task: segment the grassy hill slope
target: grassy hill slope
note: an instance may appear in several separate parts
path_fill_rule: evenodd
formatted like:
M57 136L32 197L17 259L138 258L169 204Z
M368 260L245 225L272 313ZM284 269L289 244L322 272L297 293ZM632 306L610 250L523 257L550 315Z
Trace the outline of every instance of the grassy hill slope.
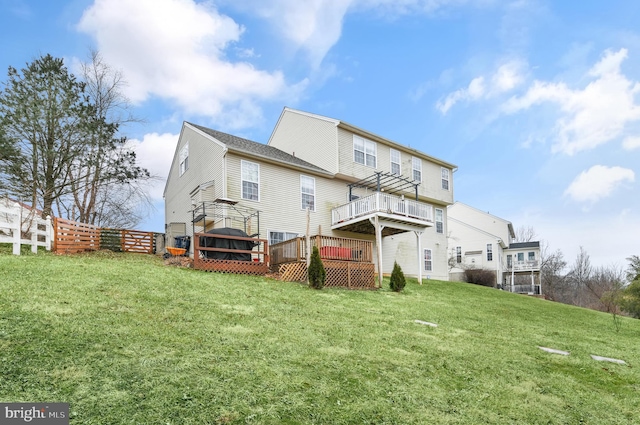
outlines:
M624 318L620 332L616 332L610 315L461 283L431 281L420 286L410 279L403 294L388 291L311 290L301 285L263 278L214 274L165 266L160 259L142 255L100 253L76 256L30 255L20 256L0 255L0 401L70 402L71 424L222 424L226 423L293 424L338 424L342 423L449 424L621 424L640 423L640 353L638 349L640 321ZM591 360L590 354L626 360L627 366ZM540 350L538 345L572 352L570 356L553 355ZM437 323L438 328L417 324L415 320Z

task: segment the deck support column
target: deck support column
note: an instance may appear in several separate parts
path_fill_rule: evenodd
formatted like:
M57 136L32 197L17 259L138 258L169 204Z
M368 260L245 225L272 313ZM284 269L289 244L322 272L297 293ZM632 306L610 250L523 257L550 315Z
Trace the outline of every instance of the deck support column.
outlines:
M421 231L413 231L416 236L417 241L418 261L418 281L421 286L422 284L422 256L421 251L422 253L421 242L421 236L423 232Z
M382 286L383 273L382 260L382 230L384 226L380 224L378 215L376 214L373 220L370 217L369 220L373 223L375 229L377 250L377 260L378 274L379 288L383 287Z

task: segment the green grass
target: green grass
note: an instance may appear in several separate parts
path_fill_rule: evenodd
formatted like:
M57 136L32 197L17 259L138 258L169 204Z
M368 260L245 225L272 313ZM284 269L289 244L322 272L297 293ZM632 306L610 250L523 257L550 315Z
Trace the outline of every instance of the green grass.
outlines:
M411 278L402 294L388 291L311 290L302 285L257 277L215 274L165 266L159 258L142 255L102 253L70 256L38 255L13 256L0 253L0 402L70 402L71 424L477 424L639 424L640 400L640 321L623 318L621 330L616 332L610 315L462 283L427 281L421 287ZM589 354L625 359L627 366L593 361ZM568 357L542 352L538 345L572 352ZM438 323L437 328L416 324L415 319Z

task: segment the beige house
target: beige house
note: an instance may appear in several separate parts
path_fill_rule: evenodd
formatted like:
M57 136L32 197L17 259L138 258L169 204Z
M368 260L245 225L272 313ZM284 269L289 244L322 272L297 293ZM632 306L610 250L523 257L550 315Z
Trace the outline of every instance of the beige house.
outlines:
M408 276L448 279L446 239L447 208L453 201L453 179L454 165L341 121L285 107L267 144L262 144L186 122L183 125L164 192L168 241L170 246L174 236L188 235L218 227L240 228L250 235L257 234L271 245L309 233L373 242L375 263L378 271L389 274L396 260Z
M540 245L539 241L521 242L515 242L515 233L512 223L508 221L460 202L456 202L448 207L448 240L450 275L450 280L464 280L464 268L475 268L489 270L495 272L495 286L513 292L541 295L540 274Z

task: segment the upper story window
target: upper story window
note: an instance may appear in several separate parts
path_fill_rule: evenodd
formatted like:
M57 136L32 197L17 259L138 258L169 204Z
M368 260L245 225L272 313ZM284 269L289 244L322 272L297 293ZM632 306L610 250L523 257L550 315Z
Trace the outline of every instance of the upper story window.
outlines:
M435 210L435 214L436 232L441 234L444 233L444 227L443 210L441 209L436 208Z
M507 266L508 268L512 268L513 261L512 260L512 255L510 254L508 255L507 256Z
M456 248L456 263L461 263L462 261L462 254L461 247L459 246L457 247Z
M377 163L377 149L375 143L358 136L354 135L353 138L354 161L361 164L375 168Z
M524 253L517 253L517 261L519 262L523 262L524 260Z
M491 261L493 260L492 245L493 244L487 244L487 261Z
M412 157L412 165L413 175L412 173L413 180L421 182L422 180L421 176L422 172L422 162L420 158Z
M390 168L392 174L401 175L401 152L394 149L390 149L390 158L391 164Z
M301 208L305 211L308 207L311 211L315 211L315 179L307 176L301 175L300 178L301 202Z
M449 169L445 168L441 169L442 189L447 190L449 190L449 179L450 173Z
M184 173L188 168L189 147L188 142L181 148L179 155L179 174L180 176L184 174Z
M242 195L242 199L259 201L259 192L260 170L259 164L241 160Z
M535 252L528 252L528 261L535 261Z

